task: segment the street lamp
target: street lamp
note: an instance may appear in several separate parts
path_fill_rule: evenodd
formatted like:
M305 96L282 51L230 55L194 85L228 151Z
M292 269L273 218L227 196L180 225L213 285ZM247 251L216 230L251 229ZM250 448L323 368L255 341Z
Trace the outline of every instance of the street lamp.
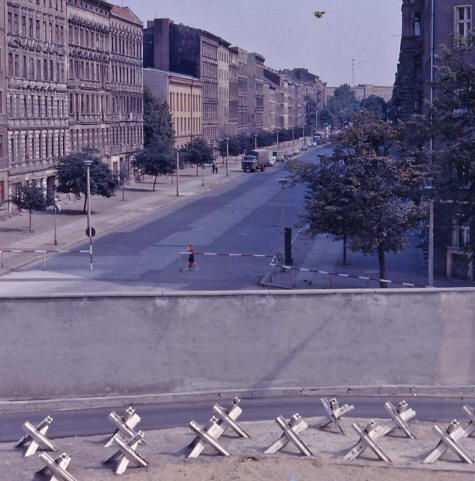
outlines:
M257 138L258 134L256 133L254 134L255 142L255 150L257 150Z
M277 148L279 145L279 132L277 129L276 133L277 137Z
M180 163L179 152L179 148L176 148L176 196L179 196L179 173Z
M305 126L302 127L303 135L303 142L305 145Z
M229 174L228 167L229 147L229 143L230 139L231 138L227 137L224 139L226 142L226 175L228 178Z
M285 255L285 187L289 181L286 179L280 178L282 179L278 179L278 181L282 188L281 193L281 231L283 255Z
M90 269L93 270L92 253L92 238L91 215L91 205L90 198L91 194L90 183L90 168L93 162L94 161L90 159L85 159L84 163L86 167L87 179L87 211L88 209L87 216L87 234L89 238L89 243L90 265Z
M294 143L295 139L295 129L293 126L292 131L292 151L296 150L294 148L295 141Z
M61 212L61 208L58 202L58 198L56 196L54 199L54 204L53 208L54 212L54 245L56 246L58 245L57 240L57 214Z

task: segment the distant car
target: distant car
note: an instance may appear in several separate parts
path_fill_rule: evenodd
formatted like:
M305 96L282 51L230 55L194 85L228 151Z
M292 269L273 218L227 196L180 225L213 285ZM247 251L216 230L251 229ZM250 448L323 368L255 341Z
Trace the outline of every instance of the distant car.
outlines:
M272 156L271 156L269 160L269 166L274 166L276 162L276 157Z
M299 151L301 150L297 149L293 151L293 155L297 155L301 152Z
M307 145L303 145L301 148L301 151L308 151L308 147Z
M278 152L276 158L277 162L283 162L285 159L284 153L282 152Z

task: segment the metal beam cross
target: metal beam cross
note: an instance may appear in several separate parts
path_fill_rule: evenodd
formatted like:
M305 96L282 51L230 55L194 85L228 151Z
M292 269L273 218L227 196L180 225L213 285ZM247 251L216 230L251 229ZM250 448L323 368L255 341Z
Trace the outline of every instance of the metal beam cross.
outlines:
M138 445L144 442L144 433L140 431L126 441L119 436L114 438L114 444L119 448L117 450L103 461L103 465L121 456L120 460L116 467L115 473L119 475L123 474L126 470L131 461L140 467L147 467L151 464L136 452Z
M353 405L344 404L341 408L336 398L331 399L330 401L326 398L322 398L321 401L324 408L329 419L322 422L315 427L318 429L322 429L334 422L340 434L345 434L342 426L340 422L341 418L350 411L354 409Z
M392 419L392 422L387 426L388 430L383 435L383 436L393 431L398 427L411 439L416 439L416 436L409 426L408 422L415 417L416 413L413 409L409 408L407 402L403 400L399 403L397 408L388 400L384 405L386 410Z
M370 434L372 430L377 428L376 422L370 421L364 431L357 423L352 423L352 426L357 433L360 437L360 441L366 446L353 458L346 458L353 450L350 451L345 457L345 459L353 459L359 456L366 448L370 448L376 455L381 460L389 463L391 460L379 446L376 442L376 440L379 436Z
M444 429L437 424L434 425L434 428L441 438L438 444L422 462L426 464L432 463L436 461L449 450L453 451L461 460L469 464L473 464L473 458L459 445L459 441L469 436L470 431L463 428L458 421L455 419L449 423L447 429Z
M298 413L291 415L289 425L290 429L297 435L301 433L307 429L308 425ZM290 440L288 436L284 432L279 439L275 442L266 450L265 449L265 454L274 454L284 448L288 444Z
M303 431L309 426L302 420L303 424L300 423L301 419L300 414L296 413L290 419L289 424L281 415L274 419L277 424L283 431L283 434L287 439L285 443L281 438L267 449L264 453L271 453L273 449L280 449L291 441L302 454L308 457L314 456L313 455L312 451L307 447L298 434ZM298 431L294 428L300 424ZM282 447L278 447L281 443Z
M38 471L39 474L47 474L48 471L51 474L50 481L77 481L75 477L66 470L72 458L67 454L63 453L55 459L51 457L48 453L40 453L39 456L47 465Z
M203 429L194 421L190 421L189 426L191 430L195 433L200 440L192 450L188 456L188 458L196 458L200 455L204 448L204 442L210 445L221 454L225 456L230 456L231 454L217 442L217 438L224 432L224 428L218 424L218 420L213 416L207 426ZM210 432L219 433L215 438Z
M239 436L245 438L250 438L251 436L236 422L237 418L242 414L242 410L239 406L240 399L235 397L230 407L226 410L222 407L217 404L213 405L213 410L216 414L219 419L218 424L225 424L231 428ZM230 416L232 412L233 416Z
M28 442L31 441L31 442L24 455L24 457L28 457L34 455L39 448L52 451L57 451L57 447L45 435L54 419L48 415L47 417L35 426L34 426L27 420L22 427L26 434L15 444L15 447L21 447Z
M112 446L116 437L120 436L126 439L133 437L136 433L135 428L139 423L141 419L140 417L132 407L128 407L122 417L117 414L113 411L108 415L108 419L113 423L116 428L113 434L103 447L108 447Z

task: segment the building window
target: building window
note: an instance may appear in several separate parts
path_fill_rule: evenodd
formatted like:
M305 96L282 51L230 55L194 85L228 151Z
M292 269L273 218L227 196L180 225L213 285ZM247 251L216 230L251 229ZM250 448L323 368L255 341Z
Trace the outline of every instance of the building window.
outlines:
M470 34L471 30L472 18L472 6L456 6L455 9L455 26L454 28L456 37L462 37L467 38Z
M420 37L421 36L421 32L422 20L421 13L415 13L414 18L414 34L416 37Z

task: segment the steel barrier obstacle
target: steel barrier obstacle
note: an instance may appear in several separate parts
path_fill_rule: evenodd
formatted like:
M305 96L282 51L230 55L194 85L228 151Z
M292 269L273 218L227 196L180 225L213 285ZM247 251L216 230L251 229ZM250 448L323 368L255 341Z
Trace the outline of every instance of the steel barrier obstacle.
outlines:
M308 448L299 435L302 432L309 426L305 423L298 413L294 413L288 423L282 416L278 416L275 420L276 424L282 429L285 440L280 439L271 445L265 452L267 454L273 453L281 449L291 441L295 446L304 456L311 457L313 456L312 451Z
M57 447L45 436L54 418L48 416L35 426L34 426L28 421L24 422L23 428L25 435L15 444L15 448L21 447L30 441L30 444L24 454L24 457L28 457L34 455L39 448L52 451L57 451Z
M279 267L283 269L292 271L293 277L293 285L295 285L295 272L307 272L330 276L363 280L368 281L374 281L382 283L391 284L401 285L405 287L410 287L425 288L428 286L404 282L384 279L367 276L363 276L354 274L341 273L301 267L296 267L278 263L271 262L270 267Z
M115 431L103 447L107 447L105 448L112 446L116 437L120 437L128 439L136 435L137 434L134 429L139 423L141 419L139 415L135 411L132 407L128 407L122 417L115 413L114 411L109 414L108 418L116 428Z
M341 422L342 417L349 412L354 409L353 405L344 404L341 408L336 398L331 399L330 402L327 398L322 398L321 401L325 411L328 418L317 425L317 429L322 429L329 425L333 423L337 428L340 434L345 435Z
M377 429L377 425L374 421L370 421L367 425L364 430L356 423L352 423L352 426L360 438L359 443L363 444L364 448L360 451L358 453L355 457L359 456L363 453L366 448L370 448L375 454L378 458L385 462L390 463L391 460L375 441L381 436L370 435Z
M86 250L70 249L18 249L16 248L0 249L0 265L3 270L4 266L4 253L19 254L42 254L43 258L43 271L47 270L46 269L46 254L64 254L68 253L83 254L89 254L90 258L91 271L93 263L92 253L92 247Z
M290 421L288 424L289 429L297 436L308 428L308 425L297 412L291 416ZM265 454L274 454L284 448L291 440L289 436L284 432L278 440L265 450Z
M127 441L118 436L114 437L113 443L119 448L101 463L106 464L120 457L120 459L116 466L115 473L119 475L123 474L126 470L131 461L139 467L147 467L151 464L137 452L137 447L144 442L144 435L143 431L139 431Z
M71 458L67 453L63 453L56 459L52 458L48 453L42 453L38 456L45 462L46 466L39 470L38 473L43 475L48 473L52 476L48 479L51 481L77 481L76 478L67 471Z

